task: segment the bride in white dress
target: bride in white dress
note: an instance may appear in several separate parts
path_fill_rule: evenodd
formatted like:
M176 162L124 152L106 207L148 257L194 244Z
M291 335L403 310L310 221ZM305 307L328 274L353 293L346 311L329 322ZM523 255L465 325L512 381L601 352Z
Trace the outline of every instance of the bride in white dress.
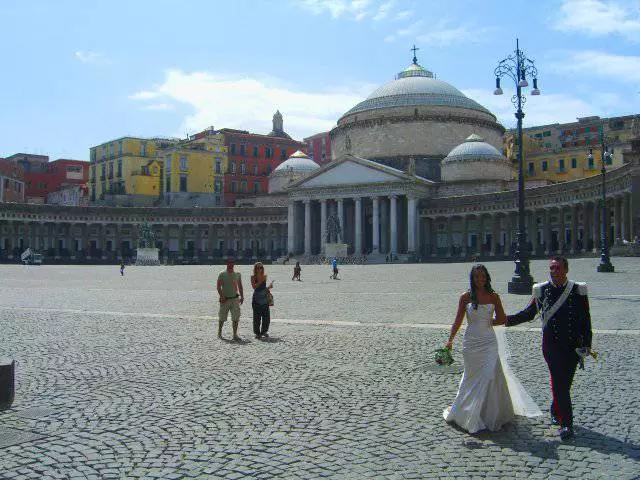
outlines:
M497 431L516 415L537 416L542 414L539 408L526 392L508 366L506 359L506 345L502 328L497 336L493 326L504 323L506 316L499 297L491 287L491 278L485 266L478 264L473 267L470 274L470 290L461 295L457 314L446 346L451 350L454 337L459 329L466 313L467 325L463 342L464 371L454 403L443 412L445 421L455 423L470 433L486 430Z

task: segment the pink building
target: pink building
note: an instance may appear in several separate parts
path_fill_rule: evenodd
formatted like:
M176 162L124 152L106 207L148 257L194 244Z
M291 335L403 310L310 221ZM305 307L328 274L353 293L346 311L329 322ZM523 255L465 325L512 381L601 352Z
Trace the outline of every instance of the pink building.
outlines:
M303 140L306 145L307 151L306 153L311 157L311 159L320 165L323 165L331 161L331 141L329 131L327 131L308 137Z
M24 203L25 199L25 192L24 173L21 167L14 163L4 159L0 159L0 202L9 202Z

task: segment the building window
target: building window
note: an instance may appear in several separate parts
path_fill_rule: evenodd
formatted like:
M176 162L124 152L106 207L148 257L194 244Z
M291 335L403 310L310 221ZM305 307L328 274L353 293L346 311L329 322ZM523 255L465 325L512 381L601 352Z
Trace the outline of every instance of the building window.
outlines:
M186 192L188 191L187 186L187 180L188 176L184 174L181 174L180 177L180 192Z
M124 142L120 141L118 143L118 155L122 155L123 153L123 143Z
M535 171L534 168L534 164L535 163L531 162L529 163L528 164L528 173L530 176L534 175Z
M254 164L253 167L253 175L256 176L258 175L258 164Z
M171 177L169 176L166 177L166 183L165 181L166 187L166 192L171 192Z
M214 185L214 189L215 193L220 193L222 190L222 182L220 179L216 179Z
M588 158L588 167L589 169L593 169L594 167L594 159L592 155L589 157Z
M256 181L254 184L254 193L258 194L259 192L260 194L260 183Z
M259 155L259 150L257 146L253 146L253 155L254 157L258 157Z
M577 168L577 158L572 158L571 161L571 168L573 169Z
M106 176L106 164L102 164L101 169L101 179L104 179Z
M109 153L110 157L113 157L114 155L114 146L115 145L111 144L109 146Z
M272 169L271 165L267 165L266 170L266 174L269 175L271 174L272 170Z
M233 193L237 192L237 183L236 181L232 181L231 184L231 192Z
M246 162L242 161L240 165L241 174L246 174Z
M544 137L548 137L551 136L551 131L544 131L543 134Z
M236 172L236 163L237 162L234 161L230 162L230 170L232 174L235 174Z
M236 151L236 146L235 144L231 144L230 147L230 153L233 155L235 155Z
M187 171L188 169L188 162L187 155L181 155L180 158L180 170L183 171Z
M266 147L265 150L265 157L268 158L272 158L273 156L273 149L270 147Z
M90 151L90 158L91 162L95 162L96 160L96 153L95 148L92 148Z
M106 159L107 151L106 145L103 145L102 148L102 158L103 160Z
M281 151L281 157L280 155L281 160L286 160L287 156L287 153L285 148L282 148Z
M141 142L140 147L140 155L142 156L146 156L147 152L147 143L145 142Z
M608 155L610 156L605 156L605 161L607 165L611 165L612 163L612 155ZM613 154L613 151L609 152L612 154Z
M565 171L565 163L564 159L559 159L558 169L560 173Z
M221 172L221 159L216 159L215 162L215 172L216 174L220 174Z
M122 161L120 158L117 163L117 175L118 177L122 177Z
M240 154L241 156L245 156L246 154L246 147L243 143L241 146L240 144Z
M113 178L114 169L114 165L111 161L111 163L109 163L108 172L108 178Z
M548 171L548 163L545 159L542 163L542 171Z
M240 187L241 194L242 193L246 193L247 191L247 181L242 181Z

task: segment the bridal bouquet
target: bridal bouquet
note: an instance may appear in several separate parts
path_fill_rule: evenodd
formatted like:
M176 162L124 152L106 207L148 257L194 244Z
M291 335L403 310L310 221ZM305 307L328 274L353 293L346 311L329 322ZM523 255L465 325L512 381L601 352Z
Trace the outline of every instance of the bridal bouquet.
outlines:
M437 364L447 366L451 365L454 361L453 357L449 348L444 347L435 351L435 360Z

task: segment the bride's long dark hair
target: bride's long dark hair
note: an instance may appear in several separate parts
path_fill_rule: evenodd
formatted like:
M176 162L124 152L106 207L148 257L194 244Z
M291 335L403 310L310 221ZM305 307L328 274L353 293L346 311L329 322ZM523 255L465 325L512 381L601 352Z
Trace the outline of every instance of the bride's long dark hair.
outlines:
M476 287L474 281L474 273L477 271L483 271L486 277L486 281L485 288L489 294L493 294L494 292L491 285L491 278L489 273L486 267L482 264L477 264L472 267L470 274L470 290L469 288L470 298L471 302L474 309L478 309L478 304Z

